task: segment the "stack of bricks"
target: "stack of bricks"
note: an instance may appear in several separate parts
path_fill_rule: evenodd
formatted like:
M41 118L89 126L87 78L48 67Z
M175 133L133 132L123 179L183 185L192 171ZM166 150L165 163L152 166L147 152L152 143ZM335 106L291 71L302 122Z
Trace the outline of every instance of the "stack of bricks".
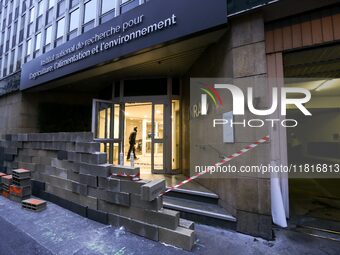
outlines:
M7 174L0 172L0 194L2 194L2 183L1 185L2 181L1 180L3 176L6 176Z
M17 169L12 171L12 185L10 185L10 199L13 201L20 202L23 200L29 199L31 195L31 173L29 170L23 169Z
M12 175L6 175L1 177L1 181L2 195L7 198L11 197L10 196L10 186L12 182Z
M8 159L5 163L7 173L11 173L15 166L31 170L32 175L34 195L55 203L81 215L97 221L117 227L124 226L128 231L152 240L162 242L188 250L192 249L194 242L194 223L187 221L181 220L178 212L164 209L161 194L165 189L165 180L156 181L134 180L128 176L138 176L140 169L107 164L107 153L100 153L100 144L94 141L92 133L55 133L53 134L23 134L6 136L4 141L0 143L0 147L3 146ZM6 150L8 145L10 149Z

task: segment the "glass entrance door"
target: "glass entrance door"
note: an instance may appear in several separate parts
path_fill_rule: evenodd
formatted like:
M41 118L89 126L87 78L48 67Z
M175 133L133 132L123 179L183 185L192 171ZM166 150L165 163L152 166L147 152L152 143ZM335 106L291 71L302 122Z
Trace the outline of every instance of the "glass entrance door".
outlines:
M164 104L157 104L149 102L141 103L125 103L124 120L124 152L126 159L125 165L130 165L130 154L134 155L135 159L135 166L139 166L143 174L154 173L165 173L164 156L165 158L164 149Z
M94 99L93 101L92 118L92 133L93 131L95 141L100 142L101 146L101 152L106 152L108 156L107 161L112 164L119 164L119 152L122 148L121 146L120 131L120 120L121 116L120 112L120 104L115 104L111 101L107 101Z
M149 174L174 174L179 167L179 107L177 101L173 101L172 104L163 99L152 99L148 101L115 103L111 101L98 100L94 99L93 104L92 131L96 141L101 143L101 151L108 153L108 162L116 165L123 164L127 166L131 165L130 157L131 151L135 158L134 164L140 168L145 177ZM124 160L120 163L120 154L123 154Z

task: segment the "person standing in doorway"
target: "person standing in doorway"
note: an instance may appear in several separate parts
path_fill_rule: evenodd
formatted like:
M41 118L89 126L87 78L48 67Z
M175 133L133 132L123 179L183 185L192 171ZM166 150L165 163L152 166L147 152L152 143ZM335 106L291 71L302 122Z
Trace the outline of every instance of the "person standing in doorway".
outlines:
M134 159L139 159L136 156L135 152L135 148L137 133L137 127L134 127L133 131L130 133L129 140L129 146L130 144L129 150L127 156L127 160L130 160L131 151L132 153L133 151Z

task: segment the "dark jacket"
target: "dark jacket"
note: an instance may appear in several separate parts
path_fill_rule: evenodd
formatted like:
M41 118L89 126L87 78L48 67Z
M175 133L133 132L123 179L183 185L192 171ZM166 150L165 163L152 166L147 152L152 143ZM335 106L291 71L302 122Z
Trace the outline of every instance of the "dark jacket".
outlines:
M131 132L131 133L129 137L129 142L131 145L135 145L136 143L136 137L137 133L138 132L135 131Z

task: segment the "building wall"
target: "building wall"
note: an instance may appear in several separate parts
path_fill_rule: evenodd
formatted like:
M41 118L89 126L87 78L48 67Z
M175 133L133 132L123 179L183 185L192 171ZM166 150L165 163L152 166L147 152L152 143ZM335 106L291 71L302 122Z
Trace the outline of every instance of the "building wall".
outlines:
M32 108L30 102L25 100L25 98L22 93L17 92L15 93L9 94L0 98L0 134L18 133L25 132L33 132L37 131L37 127L36 116L35 108Z
M41 112L41 107L57 106L62 105L63 107L60 111L65 111L65 106L69 106L69 111L73 112L76 106L81 106L88 107L89 113L87 121L90 128L91 120L90 118L91 114L92 99L96 96L89 93L49 92L45 92L27 93L17 92L6 95L0 97L0 134L11 134L22 133L39 132L42 125L41 120L39 117L39 112ZM57 130L66 132L73 129L70 122L70 126L64 125L63 130ZM61 117L58 114L59 122ZM50 118L54 118L54 116L50 116ZM81 132L85 130L77 130ZM57 116L55 116L56 120Z
M265 46L264 22L261 14L251 14L231 20L229 30L221 40L216 44L211 46L192 67L185 80L186 87L189 87L189 77L233 77L235 85L245 84L245 81L253 81L258 78L265 78L267 72ZM231 179L222 178L210 179L201 179L200 183L216 193L220 196L220 204L237 217L237 229L241 232L257 236L268 238L272 238L271 221L270 180L250 177ZM217 136L210 139L216 141L215 147L222 151L226 151L232 154L247 145L268 134L269 129L235 128L235 144L227 145L221 144L219 133L215 132ZM238 166L251 164L270 163L270 145L266 144L247 154L235 160L231 163ZM261 87L255 88L263 106L268 105L267 84L262 84ZM205 151L204 157L208 160L217 156L210 154L215 152ZM185 127L185 140L190 140L190 134L188 134L188 127ZM183 102L185 111L189 111L190 102ZM185 112L186 119L183 123L189 123L189 114ZM232 111L232 102L230 99L227 103ZM189 149L186 143L184 151L188 153ZM185 164L187 170L189 167L187 160ZM211 127L204 127L203 130L207 130ZM197 138L199 139L199 133L196 133ZM185 100L191 97L185 96ZM245 91L245 87L240 88ZM183 90L188 93L187 89Z

